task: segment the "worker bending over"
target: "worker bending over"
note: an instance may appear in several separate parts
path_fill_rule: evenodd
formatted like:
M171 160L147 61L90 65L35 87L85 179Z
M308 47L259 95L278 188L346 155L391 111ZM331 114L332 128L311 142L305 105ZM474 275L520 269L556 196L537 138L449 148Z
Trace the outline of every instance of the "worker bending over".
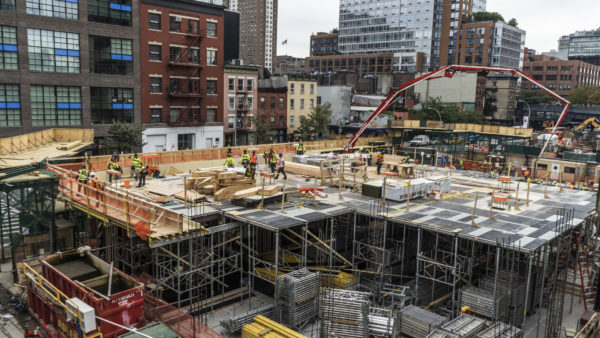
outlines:
M100 201L102 200L102 204L103 202L104 204L103 195L99 192L104 190L104 185L101 178L96 176L94 172L90 173L89 185L93 188L95 188L95 192L96 206L99 206Z
M384 162L384 155L380 152L378 152L376 156L376 161L377 173L378 175L381 174L381 168Z
M278 179L280 173L283 174L283 179L286 180L287 180L287 176L285 172L285 160L282 153L279 153L279 158L277 162L277 174L275 175L275 179Z
M138 171L139 173L139 179L138 188L140 188L144 186L145 184L145 180L148 173L149 166L145 166L147 167L143 167Z
M224 164L225 165L229 168L234 168L234 160L231 154L232 153L228 153L226 160Z

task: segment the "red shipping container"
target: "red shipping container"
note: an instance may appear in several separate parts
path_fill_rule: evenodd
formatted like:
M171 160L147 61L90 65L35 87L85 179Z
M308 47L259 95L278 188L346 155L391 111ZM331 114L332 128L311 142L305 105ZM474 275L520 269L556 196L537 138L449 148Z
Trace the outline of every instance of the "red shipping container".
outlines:
M110 295L108 294L110 273L110 264L88 252L79 253L77 249L48 256L41 259L42 276L70 298L77 297L95 309L96 316L124 326L140 328L145 325L143 285L123 272L113 268ZM114 337L127 331L104 321L96 320L104 337Z

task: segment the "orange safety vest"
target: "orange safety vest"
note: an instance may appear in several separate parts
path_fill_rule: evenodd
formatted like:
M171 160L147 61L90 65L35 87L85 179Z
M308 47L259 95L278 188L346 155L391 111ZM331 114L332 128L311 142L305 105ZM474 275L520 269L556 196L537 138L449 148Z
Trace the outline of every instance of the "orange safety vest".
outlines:
M102 180L98 177L96 177L92 179L91 178L89 182L90 186L91 186L99 190L103 190L103 185Z
M257 163L257 155L255 154L254 153L251 157L251 163Z

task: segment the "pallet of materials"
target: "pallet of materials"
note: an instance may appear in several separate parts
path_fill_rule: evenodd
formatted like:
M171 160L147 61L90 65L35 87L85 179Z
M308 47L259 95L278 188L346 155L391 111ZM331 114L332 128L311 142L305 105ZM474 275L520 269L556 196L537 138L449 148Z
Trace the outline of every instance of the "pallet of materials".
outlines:
M441 326L441 329L444 331L455 334L461 338L475 338L478 333L482 331L486 328L486 321L482 319L475 317L467 315L462 315L447 323Z
M424 338L461 338L458 336L439 329L435 329L428 335Z
M486 289L474 287L466 287L461 290L460 295L460 307L468 306L471 312L490 319L494 317L494 312L499 315L506 306L506 296L497 292L497 297L494 297L494 292Z
M291 162L295 163L311 165L320 167L323 161L324 168L330 166L339 162L339 156L332 154L323 154L321 155L293 155Z
M320 297L320 301L319 312L321 320L321 337L358 337L356 338L368 337L369 327L368 328L369 320L368 316L370 304L369 297L369 293L345 290L327 288L323 288Z
M399 311L399 325L401 333L414 338L420 338L428 336L432 331L438 328L446 322L447 318L423 309L413 305L409 305Z
M226 320L220 321L220 325L228 330L231 334L239 334L241 331L244 325L248 324L253 322L254 317L261 315L269 319L273 319L273 312L274 308L273 303L265 306L255 309L242 314L231 317Z
M275 319L287 326L296 329L300 329L318 314L318 296L320 288L320 276L319 272L311 272L305 268L277 277L275 296L278 305L275 314Z
M307 337L286 327L280 324L261 315L258 315L254 318L254 322L245 325L242 330L242 338L305 338Z
M476 335L476 338L519 338L523 337L523 333L521 329L505 323L501 322L497 322L489 327Z
M377 337L385 337L383 336L393 337L397 336L395 328L396 322L393 317L388 317L380 316L373 314L369 314L369 332L370 336Z

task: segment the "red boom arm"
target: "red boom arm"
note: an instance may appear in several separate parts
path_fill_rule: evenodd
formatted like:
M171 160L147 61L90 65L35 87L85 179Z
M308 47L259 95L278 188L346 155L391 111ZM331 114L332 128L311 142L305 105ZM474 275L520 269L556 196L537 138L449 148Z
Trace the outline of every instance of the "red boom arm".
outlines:
M535 84L546 91L550 95L563 103L564 108L554 128L550 137L543 146L540 156L547 146L558 127L564 119L569 110L570 102L560 96L537 81L520 69L470 66L453 65L451 66L446 66L402 84L398 90L390 93L382 103L353 136L344 148L344 152L348 153L365 130L379 114L385 111L393 104L397 101L404 91L416 85L417 83L442 77L447 77L451 78L457 71L472 72L484 71L489 72L493 72L503 74L509 74L523 78Z

